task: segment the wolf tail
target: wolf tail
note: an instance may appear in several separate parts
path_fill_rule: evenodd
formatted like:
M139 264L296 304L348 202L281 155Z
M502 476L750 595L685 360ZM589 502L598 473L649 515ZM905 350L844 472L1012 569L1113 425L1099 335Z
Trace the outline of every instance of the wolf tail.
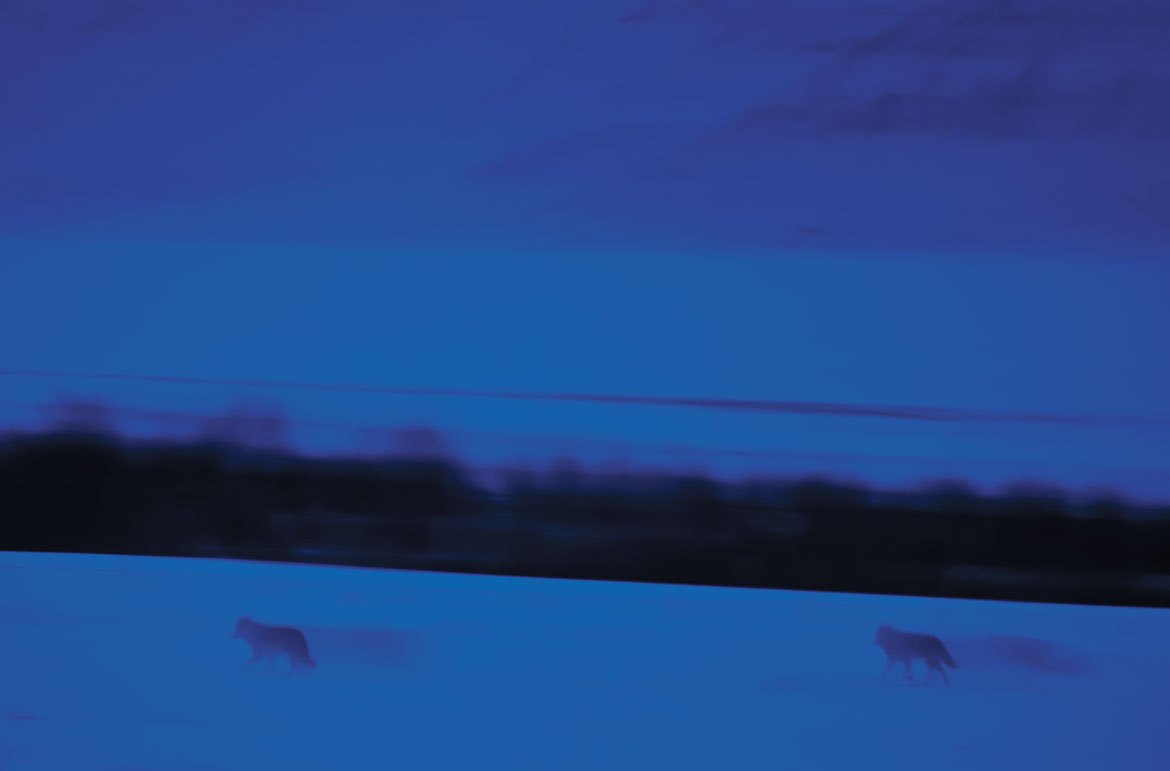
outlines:
M941 658L942 662L952 669L957 669L958 666L948 651L943 647L942 654Z

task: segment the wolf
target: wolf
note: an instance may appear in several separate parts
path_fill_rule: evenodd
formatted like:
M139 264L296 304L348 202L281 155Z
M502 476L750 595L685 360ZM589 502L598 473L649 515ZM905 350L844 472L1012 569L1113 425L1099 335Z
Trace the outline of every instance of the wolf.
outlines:
M940 672L945 683L949 686L949 680L942 664L957 670L957 665L947 649L940 639L932 635L900 631L883 624L879 626L874 639L874 644L880 647L887 656L887 662L880 679L884 679L888 672L898 662L904 663L906 678L912 682L911 665L915 659L922 659L928 667L928 682L931 670Z
M290 627L269 626L255 621L249 616L244 616L239 619L231 639L243 639L252 648L252 657L247 661L246 666L266 660L273 661L285 655L290 661L289 675L305 669L315 668L316 664L310 656L306 639L301 631Z

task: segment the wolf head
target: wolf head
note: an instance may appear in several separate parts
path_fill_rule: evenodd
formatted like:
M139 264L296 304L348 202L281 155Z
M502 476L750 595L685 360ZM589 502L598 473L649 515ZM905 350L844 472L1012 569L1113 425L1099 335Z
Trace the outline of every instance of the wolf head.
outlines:
M887 637L891 629L892 628L885 624L880 624L875 634L873 644L880 646Z
M250 615L240 617L233 633L231 634L230 639L247 638L251 630L255 624Z

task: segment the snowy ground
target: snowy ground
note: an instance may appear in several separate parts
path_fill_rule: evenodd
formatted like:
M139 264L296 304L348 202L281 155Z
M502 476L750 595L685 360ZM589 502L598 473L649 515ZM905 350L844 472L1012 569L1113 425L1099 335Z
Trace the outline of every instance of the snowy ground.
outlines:
M741 769L786 767L812 769L1144 769L1165 768L1170 613L1159 611L482 577L217 561L65 555L0 554L8 594L1 601L0 769L29 769ZM884 657L870 642L878 621L939 633L960 663L950 686L907 684L896 677L877 683ZM307 678L285 678L275 671L245 671L246 645L228 638L238 614L303 627L319 667Z

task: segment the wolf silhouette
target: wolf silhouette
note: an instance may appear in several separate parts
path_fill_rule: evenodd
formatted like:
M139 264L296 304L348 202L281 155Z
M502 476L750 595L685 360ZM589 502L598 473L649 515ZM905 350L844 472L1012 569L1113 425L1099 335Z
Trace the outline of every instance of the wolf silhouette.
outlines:
M958 669L957 665L942 641L933 635L901 631L883 624L879 626L873 643L880 647L887 656L887 663L879 679L883 679L897 662L905 665L905 678L912 681L911 664L918 659L922 659L928 667L928 681L930 671L936 671L941 674L945 683L949 686L949 680L943 667L944 664L952 669Z
M273 661L282 657L287 657L290 663L289 674L317 667L309 653L307 642L302 632L292 627L269 626L255 621L249 616L244 616L239 619L231 638L244 640L251 647L252 655L246 665L251 665L264 661Z

